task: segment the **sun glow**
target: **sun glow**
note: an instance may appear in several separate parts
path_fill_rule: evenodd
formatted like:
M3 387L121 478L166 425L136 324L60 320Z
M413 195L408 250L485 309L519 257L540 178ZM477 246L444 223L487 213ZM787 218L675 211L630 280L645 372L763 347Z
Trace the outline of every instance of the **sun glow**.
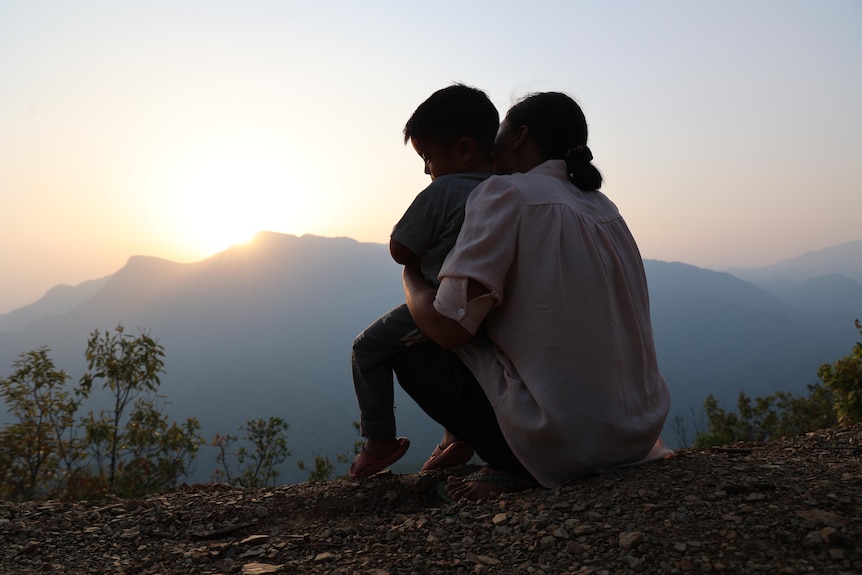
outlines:
M249 146L246 139L245 146L207 146L194 153L177 154L171 164L163 168L153 185L160 200L154 203L155 215L166 236L180 244L189 257L201 258L248 241L259 231L276 231L300 235L310 230L319 210L309 179L288 162L297 156L275 146Z

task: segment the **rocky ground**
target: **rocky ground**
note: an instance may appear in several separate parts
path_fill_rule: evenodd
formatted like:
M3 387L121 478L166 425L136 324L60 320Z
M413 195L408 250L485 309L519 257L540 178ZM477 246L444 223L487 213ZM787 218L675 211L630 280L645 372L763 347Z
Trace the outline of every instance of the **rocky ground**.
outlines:
M532 490L488 502L444 504L435 488L447 473L411 475L382 474L360 482L340 480L257 490L200 484L140 499L68 503L53 501L20 503L0 502L0 573L9 574L323 574L471 574L504 573L544 574L691 573L862 573L862 424L763 444L741 444L721 448L680 450L676 458L585 479L554 490Z

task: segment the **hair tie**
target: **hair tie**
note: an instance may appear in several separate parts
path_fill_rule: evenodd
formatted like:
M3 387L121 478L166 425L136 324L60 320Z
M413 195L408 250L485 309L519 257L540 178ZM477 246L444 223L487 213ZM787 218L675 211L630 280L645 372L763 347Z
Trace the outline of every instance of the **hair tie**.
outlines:
M565 159L567 162L571 160L587 163L591 162L593 160L593 156L589 148L585 145L577 145L567 151Z

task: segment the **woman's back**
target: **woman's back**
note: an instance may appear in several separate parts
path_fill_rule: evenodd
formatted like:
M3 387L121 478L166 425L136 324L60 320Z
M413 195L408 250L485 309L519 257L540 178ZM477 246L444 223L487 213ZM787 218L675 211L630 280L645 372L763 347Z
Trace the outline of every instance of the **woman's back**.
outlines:
M646 455L660 432L669 404L668 390L656 366L646 286L640 254L627 226L612 202L599 192L582 192L567 182L564 162L551 160L526 173L492 178L473 192L461 236L441 275L469 275L498 293L501 302L486 317L486 332L493 346L478 341L471 350L461 353L496 409L500 425L512 449L540 482L550 486L577 476L636 461ZM498 365L487 360L493 352Z

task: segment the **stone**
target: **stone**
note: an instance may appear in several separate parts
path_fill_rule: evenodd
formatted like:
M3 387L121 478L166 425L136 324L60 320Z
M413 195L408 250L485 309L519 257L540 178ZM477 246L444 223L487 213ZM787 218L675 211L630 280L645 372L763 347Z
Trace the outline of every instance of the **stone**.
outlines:
M802 541L802 545L806 547L811 547L816 546L822 543L823 541L821 534L817 531L812 531L805 535Z
M262 575L276 573L282 568L282 565L278 565L261 563L249 563L242 566L241 573L243 575Z
M838 538L836 537L838 530L833 527L824 527L818 531L823 542L828 543L833 543Z
M629 532L620 532L618 539L618 544L620 548L627 550L635 548L641 544L644 540L644 533L637 531L631 531Z

